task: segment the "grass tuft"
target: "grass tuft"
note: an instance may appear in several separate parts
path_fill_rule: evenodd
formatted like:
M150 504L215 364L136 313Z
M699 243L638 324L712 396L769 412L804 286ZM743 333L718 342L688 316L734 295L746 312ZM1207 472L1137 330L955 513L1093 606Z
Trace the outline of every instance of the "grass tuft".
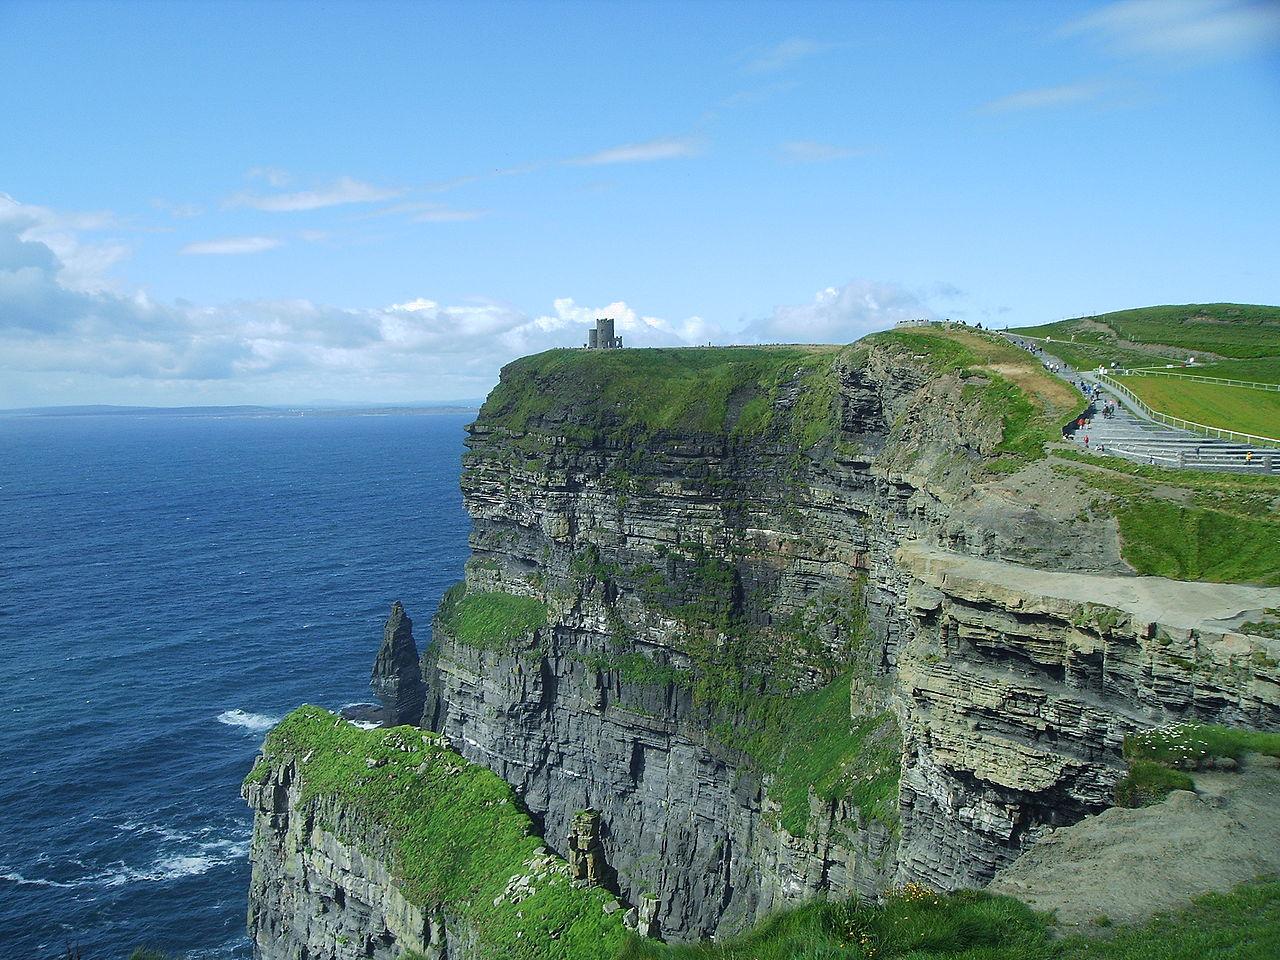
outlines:
M536 599L500 592L467 592L465 583L459 583L446 592L437 613L438 622L451 636L464 645L482 649L505 650L518 638L547 624L548 612L545 604Z

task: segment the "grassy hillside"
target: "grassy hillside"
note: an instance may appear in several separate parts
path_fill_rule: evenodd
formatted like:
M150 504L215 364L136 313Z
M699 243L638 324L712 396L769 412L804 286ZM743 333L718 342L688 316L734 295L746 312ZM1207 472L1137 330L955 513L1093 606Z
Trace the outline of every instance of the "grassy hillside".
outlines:
M784 346L635 349L604 351L557 349L517 360L503 369L500 380L481 409L482 422L520 432L541 416L564 411L572 413L572 423L563 429L639 437L661 432L762 434L772 429L786 430L803 446L811 446L833 432L835 387L832 364L843 348L836 346ZM773 402L784 388L799 395L784 424L775 422L777 412Z
M1109 345L1137 348L1168 347L1167 355L1181 357L1187 354L1201 355L1212 354L1220 358L1280 358L1280 307L1233 304L1190 304L1177 306L1156 306L1072 319L1037 326L1017 328L1009 332L1070 341L1083 345Z
M623 960L925 960L1205 960L1271 960L1280 954L1280 883L1273 880L1243 885L1229 894L1204 896L1188 908L1131 928L1109 928L1107 937L1054 939L1050 921L1015 900L974 891L938 895L915 885L891 893L882 906L817 901L775 916L739 939L714 945L670 946L634 939L622 953ZM1108 918L1098 917L1099 928L1110 927Z
M1097 493L1081 508L1113 515L1118 523L1123 557L1138 573L1178 579L1280 585L1280 476L1244 475L1167 469L1065 449L1053 450L1055 471L1077 477Z

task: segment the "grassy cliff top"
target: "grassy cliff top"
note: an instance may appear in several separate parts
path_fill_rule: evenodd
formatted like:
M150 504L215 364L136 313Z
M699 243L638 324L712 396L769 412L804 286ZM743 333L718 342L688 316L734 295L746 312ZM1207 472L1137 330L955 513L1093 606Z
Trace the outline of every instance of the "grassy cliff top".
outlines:
M412 727L365 731L320 708L306 705L292 712L272 730L246 783L265 783L282 765L297 764L304 805L316 800L321 811L341 807L345 824L359 823L387 839L393 852L392 871L405 898L418 905L448 904L471 925L487 955L524 960L573 960L611 956L625 940L619 912L604 914L604 906L613 898L601 888L574 888L563 861L548 852L508 786L499 776L447 749L437 735ZM360 845L362 837L338 835L345 841ZM527 887L511 881L521 877L531 878Z
M634 439L663 432L787 438L804 450L835 434L838 424L838 365L859 363L873 347L888 348L931 372L985 378L992 387L983 394L1005 425L1006 453L1024 449L1028 455L1039 456L1043 441L1056 433L1056 421L1073 413L1078 399L1068 385L1048 374L1034 358L993 334L965 328L937 326L890 331L870 336L854 345L784 345L594 351L562 349L526 357L509 364L481 410L480 424L521 433L548 422L564 433L590 432Z
M602 350L558 349L519 359L503 368L501 378L481 409L480 422L522 433L542 417L565 418L582 429L611 433L651 434L661 432L758 434L767 431L773 420L773 401L782 389L796 389L800 397L791 414L798 438L811 444L830 431L830 400L834 397L833 362L843 348L836 346L759 346Z
M1070 319L1043 325L1019 328L1010 332L1071 342L1082 354L1083 365L1114 360L1128 366L1157 363L1169 358L1180 359L1187 355L1245 361L1280 357L1280 307L1222 303L1154 306ZM1270 379L1256 376L1251 377L1225 371L1222 375L1250 379ZM1062 357L1072 363L1073 357Z

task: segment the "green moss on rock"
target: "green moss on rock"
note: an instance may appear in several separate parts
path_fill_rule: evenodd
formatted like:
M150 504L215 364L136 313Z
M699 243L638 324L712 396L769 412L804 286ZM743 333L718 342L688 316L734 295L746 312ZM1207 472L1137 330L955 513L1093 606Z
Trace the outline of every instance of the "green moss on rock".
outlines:
M481 649L508 650L513 642L532 631L546 626L549 617L546 604L536 599L497 591L473 592L467 590L465 583L459 583L445 593L437 613L437 621L454 639L465 645Z
M268 734L261 759L273 772L290 763L297 766L303 806L313 803L320 818L341 809L341 824L320 822L345 842L360 847L375 834L391 853L390 869L405 899L424 908L445 904L466 923L478 939L483 956L519 960L592 960L614 956L626 937L619 913L604 913L613 898L602 889L573 887L566 865L547 850L507 784L495 774L447 749L437 735L412 727L365 731L316 706L304 706L292 712ZM533 878L517 903L509 891L509 883L520 876Z

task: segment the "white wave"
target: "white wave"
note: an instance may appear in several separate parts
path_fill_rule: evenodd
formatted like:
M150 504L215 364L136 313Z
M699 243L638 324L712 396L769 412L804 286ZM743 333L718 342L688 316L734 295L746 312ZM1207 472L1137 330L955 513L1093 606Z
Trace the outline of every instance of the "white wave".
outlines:
M80 882L62 882L37 878L28 878L15 871L8 871L0 874L0 880L6 880L20 885L65 888L72 888L80 885Z
M381 725L376 722L356 720L350 720L349 723L358 728L366 731L371 730L379 729Z
M248 838L236 840L224 839L199 844L194 851L161 857L148 867L142 869L132 868L119 861L112 869L77 882L98 884L107 887L114 887L136 882L165 882L203 874L214 868L246 857L251 846Z
M263 714L247 712L239 709L226 710L216 717L219 722L232 726L238 726L254 732L264 732L280 722L281 717L274 717Z

